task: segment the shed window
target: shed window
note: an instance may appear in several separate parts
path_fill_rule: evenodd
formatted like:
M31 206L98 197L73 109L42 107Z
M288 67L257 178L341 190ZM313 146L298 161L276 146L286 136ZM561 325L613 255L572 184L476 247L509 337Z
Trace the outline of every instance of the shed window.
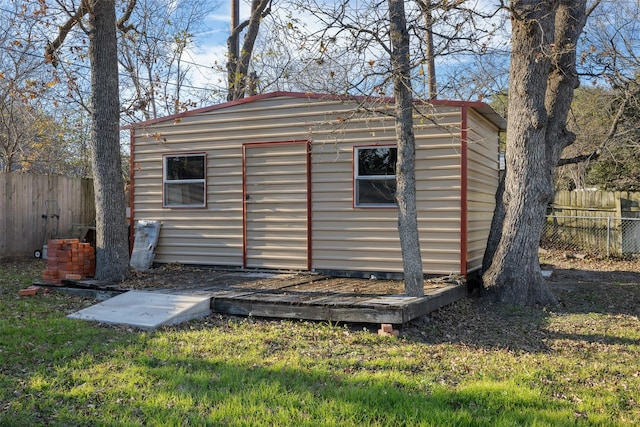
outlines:
M206 158L205 154L189 154L187 155L165 155L163 163L163 207L206 207Z
M387 207L396 206L395 193L396 195L396 179L395 172L397 156L397 147L377 146L375 147L358 147L354 149L354 205L357 207Z

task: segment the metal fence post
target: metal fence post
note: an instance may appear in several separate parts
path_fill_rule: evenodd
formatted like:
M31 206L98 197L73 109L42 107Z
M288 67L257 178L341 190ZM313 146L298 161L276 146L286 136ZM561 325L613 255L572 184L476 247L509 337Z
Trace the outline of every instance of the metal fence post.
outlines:
M607 257L628 254L640 254L640 216L632 218L626 218L614 216L600 216L596 217L578 216L562 216L553 214L546 217L545 227L541 234L541 247L545 249L563 251L583 251L587 254L602 256L604 251ZM606 225L606 235L603 236L603 221ZM603 252L603 244L606 248Z
M607 243L606 247L607 247L606 251L607 253L607 257L610 257L610 245L611 237L610 239L611 231L611 218L609 215L607 218Z

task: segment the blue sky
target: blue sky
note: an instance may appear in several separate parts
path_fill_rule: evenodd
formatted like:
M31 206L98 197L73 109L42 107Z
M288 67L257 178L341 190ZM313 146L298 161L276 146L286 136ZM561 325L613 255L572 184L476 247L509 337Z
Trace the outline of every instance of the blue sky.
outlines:
M203 86L205 81L220 80L224 81L224 75L212 71L210 67L215 65L222 66L226 63L226 41L230 31L231 13L231 0L221 0L219 7L206 18L205 25L206 30L197 34L198 47L191 51L187 60L200 65L193 73L192 86ZM476 0L471 2L476 9L495 9L498 0ZM249 18L250 5L247 0L240 0L240 21ZM308 20L303 16L298 16L303 22L302 26L311 28L317 24ZM440 66L446 66L446 62L452 59L444 59ZM281 10L275 7L273 13L277 13ZM351 7L357 7L356 1Z

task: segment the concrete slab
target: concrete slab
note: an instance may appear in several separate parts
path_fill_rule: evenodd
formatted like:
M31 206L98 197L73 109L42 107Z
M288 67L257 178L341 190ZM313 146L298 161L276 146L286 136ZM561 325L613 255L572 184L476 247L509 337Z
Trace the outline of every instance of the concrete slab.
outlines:
M211 297L207 295L183 295L141 291L129 291L67 316L69 318L100 322L108 324L127 325L146 330L152 330L164 325L175 325L193 319L208 316L211 312Z

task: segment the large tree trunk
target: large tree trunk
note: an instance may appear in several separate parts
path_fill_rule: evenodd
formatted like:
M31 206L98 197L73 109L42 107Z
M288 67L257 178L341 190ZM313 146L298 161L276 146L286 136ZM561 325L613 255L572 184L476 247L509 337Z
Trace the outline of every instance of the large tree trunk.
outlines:
M505 213L505 207L503 202L505 182L505 175L503 174L500 178L495 197L495 207L490 228L490 232L483 258L482 267L481 271L484 273L489 269L493 261L495 253L499 245L501 236L501 232L504 221Z
M97 245L96 249L97 265L96 278L100 280L119 281L129 276L129 257L127 231L125 220L125 201L119 138L119 99L116 30L115 0L95 0L89 13L89 55L91 63L92 93L92 123L91 142L96 211Z
M405 288L405 294L412 296L424 296L424 280L418 233L416 202L415 175L415 137L413 127L413 107L410 74L410 62L409 37L406 25L406 20L403 0L388 0L390 19L390 34L392 47L391 58L394 88L395 106L395 124L398 152L396 170L397 191L396 196L398 207L398 224L403 261Z
M541 274L538 251L547 205L553 194L553 172L559 160L562 149L572 142L574 137L565 127L573 92L578 83L575 67L576 42L586 19L586 1L516 0L511 2L512 43L506 152L506 171L503 196L496 211L492 232L499 232L499 242L492 257L490 266L483 277L485 287L493 293L499 301L517 305L556 304L556 299Z
M247 91L253 83L250 81L249 70L250 62L262 19L270 13L271 0L252 0L251 5L251 14L249 19L240 24L236 24L236 18L234 17L233 27L230 36L227 41L228 51L227 77L228 83L228 89L227 100L229 101L244 98ZM246 32L241 51L239 48L239 38L240 34L246 27ZM234 9L237 4L234 1ZM235 10L236 14L240 12Z

